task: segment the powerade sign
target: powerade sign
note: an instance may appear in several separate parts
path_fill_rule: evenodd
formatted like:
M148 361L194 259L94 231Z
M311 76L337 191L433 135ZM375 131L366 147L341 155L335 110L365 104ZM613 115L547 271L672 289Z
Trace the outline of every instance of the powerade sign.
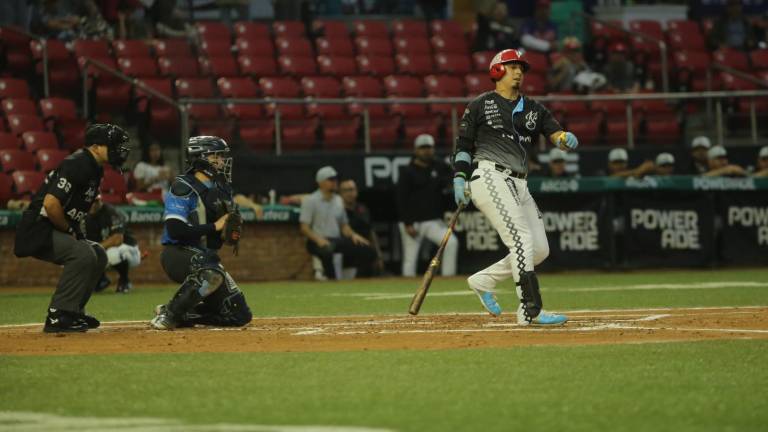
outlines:
M720 245L718 249L719 259L725 263L740 263L758 265L768 265L768 195L764 192L741 192L724 194L718 199L717 211L721 226Z
M701 250L699 239L699 221L698 214L691 210L676 210L646 209L632 208L630 212L630 229L651 231L659 234L659 248L663 250Z

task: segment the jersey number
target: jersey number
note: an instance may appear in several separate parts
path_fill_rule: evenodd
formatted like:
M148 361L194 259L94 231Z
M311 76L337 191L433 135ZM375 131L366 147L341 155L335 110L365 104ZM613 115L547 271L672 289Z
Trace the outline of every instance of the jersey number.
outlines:
M71 187L71 183L65 178L60 178L57 185L58 188L63 190L68 193L70 191Z

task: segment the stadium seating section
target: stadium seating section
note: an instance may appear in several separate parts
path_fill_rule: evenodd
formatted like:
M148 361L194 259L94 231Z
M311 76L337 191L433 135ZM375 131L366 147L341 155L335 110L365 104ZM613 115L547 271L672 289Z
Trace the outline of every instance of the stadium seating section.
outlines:
M471 52L472 36L455 21L395 20L391 22L368 20L350 21L316 20L308 30L302 22L237 22L231 27L219 22L196 22L199 40L193 44L183 39L159 40L151 44L137 40L77 40L66 44L58 40L36 41L8 28L0 28L0 112L0 201L28 193L54 165L82 143L86 121L77 113L86 58L92 59L136 79L136 85L124 82L91 65L87 68L91 107L99 115L119 113L159 140L178 138L179 118L175 108L145 92L146 86L170 97L219 98L313 98L466 97L493 89L486 72L494 52ZM261 153L274 151L278 113L283 151L361 149L364 114L367 110L373 151L405 147L419 133L431 133L446 147L454 133L450 128L452 114L461 115L464 104L284 104L254 105L229 103L222 106L215 104L193 104L189 109L192 133L217 134ZM709 50L705 41L709 26L686 20L671 21L664 27L655 21L629 21L626 28L668 43L672 89L688 91L711 89L741 90L758 88L754 83L733 74L706 71L715 62L768 80L768 49L746 53L730 50ZM624 143L630 126L641 144L673 144L679 142L686 113L697 107L671 105L664 101L636 101L632 124L628 126L624 102L555 102L548 105L564 126L578 135L584 145L611 145ZM595 21L590 26L592 50L597 61L605 58L612 44L622 42L631 49L632 59L657 83L662 82L658 44ZM524 91L533 96L550 94L546 73L560 54L526 53L532 68L525 78ZM124 199L126 179L109 170L102 188L107 200L119 202ZM40 89L44 54L48 60L50 97L43 99ZM733 106L735 113L747 113L750 101L740 101ZM756 100L758 111L766 112L768 101Z

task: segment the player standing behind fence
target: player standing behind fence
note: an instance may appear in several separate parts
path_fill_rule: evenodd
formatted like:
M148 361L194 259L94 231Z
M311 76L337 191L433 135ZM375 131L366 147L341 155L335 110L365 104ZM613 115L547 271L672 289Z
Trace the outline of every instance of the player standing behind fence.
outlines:
M198 136L190 138L187 149L187 173L176 177L165 199L164 228L161 242L165 246L160 259L164 270L171 280L182 285L167 304L157 306L155 310L156 315L150 322L152 327L159 330L170 330L177 327L188 327L196 324L216 326L245 326L251 321L252 315L243 294L221 263L218 251L224 243L239 239L241 220L233 201L231 182L232 161L228 144L222 139L212 136Z
M481 94L468 105L460 122L456 153L454 157L454 190L456 202L467 204L470 198L464 193L469 180L473 203L488 219L510 251L505 258L468 278L469 287L477 294L486 310L497 317L502 312L494 294L497 283L513 277L520 303L517 309L518 324L538 324L547 325L562 324L568 320L565 316L544 311L534 266L542 262L550 253L541 214L528 190L526 179L529 156L542 133L554 144L565 150L574 150L578 144L577 138L571 132L565 132L545 107L521 94L520 90L524 75L531 67L519 51L510 49L499 52L491 61L489 73L496 86L496 90Z
M57 168L49 173L17 226L14 254L19 257L33 256L38 259L63 266L63 271L49 305L44 327L44 332L83 332L101 325L97 319L85 314L85 307L107 264L107 256L103 247L97 243L86 239L81 226L97 195L103 174L102 166L108 163L116 168L121 167L126 160L130 151L128 134L120 127L109 124L93 124L87 128L85 135L85 148L77 151L63 160Z
M415 276L420 245L424 239L439 245L447 229L443 216L444 208L443 202L444 192L449 191L450 177L450 167L434 158L434 138L428 134L421 134L414 140L414 154L410 164L401 169L396 190L402 250L402 276ZM452 276L456 274L456 265L459 242L453 234L447 244L443 255L441 272L443 276Z

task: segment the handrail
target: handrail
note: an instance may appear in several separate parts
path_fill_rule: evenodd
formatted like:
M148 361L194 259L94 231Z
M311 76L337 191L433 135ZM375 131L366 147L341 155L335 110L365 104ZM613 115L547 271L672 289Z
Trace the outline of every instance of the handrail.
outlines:
M759 86L768 88L768 81L760 79L754 76L733 68L722 63L716 62L711 65L714 69L717 69L735 76L755 84Z
M654 43L658 44L660 50L662 73L662 88L664 92L669 92L669 80L668 69L667 46L665 41L646 34L623 28L622 26L618 26L610 22L599 19L589 14L582 12L583 16L590 20L598 22L605 26L619 30L632 36L636 36Z
M725 72L760 86L768 88L768 81L760 79L744 72L735 69L719 62L714 62L710 69L717 69ZM750 131L753 144L758 144L758 138L756 112L755 102L754 98L750 98ZM722 121L721 107L718 100L718 121ZM711 84L711 74L709 78ZM720 143L722 139L719 135Z
M47 41L45 37L35 34L16 26L4 26L3 28L23 35L40 43L42 48L43 86L44 95L47 99L50 95L48 63Z

